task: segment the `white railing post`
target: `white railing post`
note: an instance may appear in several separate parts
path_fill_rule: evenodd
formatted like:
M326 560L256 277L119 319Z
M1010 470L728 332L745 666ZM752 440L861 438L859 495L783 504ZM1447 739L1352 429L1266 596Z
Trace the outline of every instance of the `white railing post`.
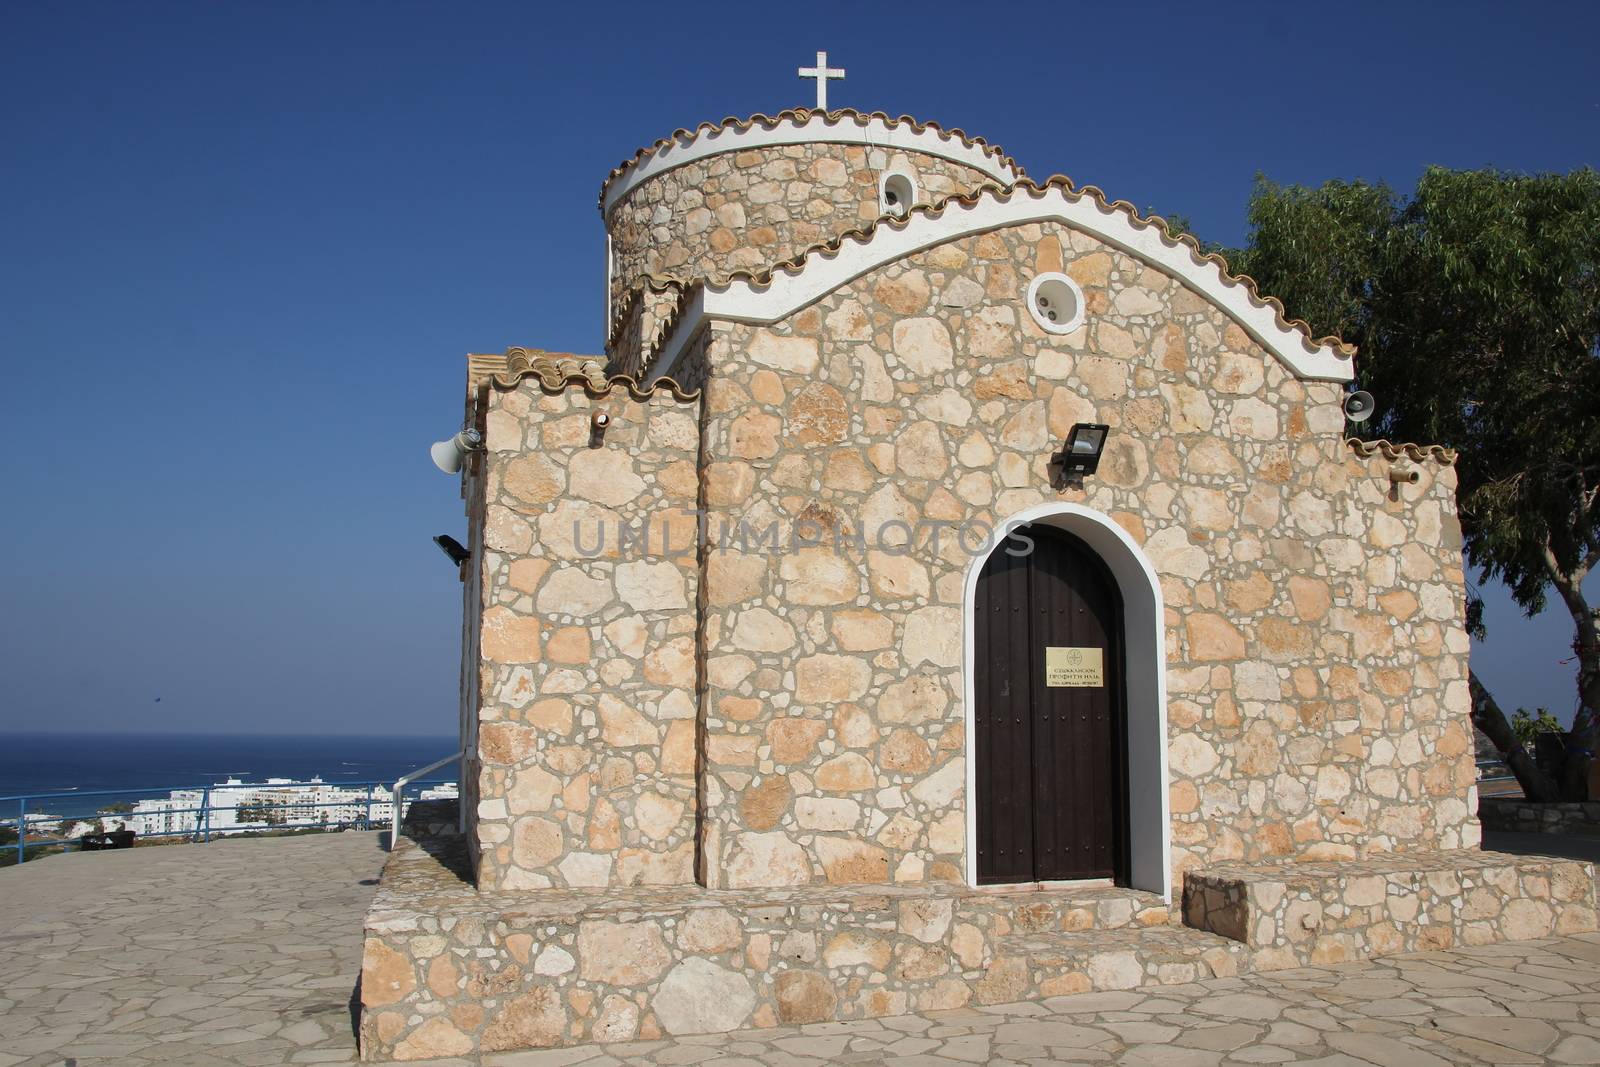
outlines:
M452 762L459 760L465 755L465 751L461 750L398 779L395 783L392 796L391 835L388 847L392 852L396 844L402 816L402 797L404 787L416 779ZM464 794L463 783L458 783L458 791Z

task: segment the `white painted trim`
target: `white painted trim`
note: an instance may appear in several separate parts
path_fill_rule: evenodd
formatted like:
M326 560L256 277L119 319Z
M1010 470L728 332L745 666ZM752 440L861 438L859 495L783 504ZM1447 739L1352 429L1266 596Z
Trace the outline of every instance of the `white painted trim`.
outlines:
M1085 322L1087 313L1086 298L1079 284L1069 276L1058 272L1046 272L1035 276L1027 287L1025 301L1028 311L1036 323L1047 332L1062 335L1070 334L1080 328ZM1073 295L1076 311L1066 323L1053 322L1044 317L1038 309L1037 300L1038 291L1043 285L1052 281L1062 283Z
M912 151L942 158L971 167L1007 186L1023 176L1015 167L1004 165L989 146L970 144L935 127L914 128L907 122L892 122L873 116L864 124L847 114L830 123L821 112L811 112L806 122L798 124L792 117L771 128L753 122L744 130L733 124L708 132L698 130L676 137L670 145L656 149L610 181L603 194L602 213L608 218L612 208L640 184L670 170L713 155L746 149L816 143L857 144L869 147Z
M705 286L704 314L715 318L758 324L777 322L871 270L914 253L968 235L1031 222L1056 221L1092 235L1110 245L1185 282L1229 316L1301 379L1347 382L1354 378L1353 361L1330 345L1315 345L1300 329L1280 322L1275 307L1253 301L1246 285L1225 275L1217 263L1197 257L1186 244L1166 241L1159 226L1135 226L1122 211L1088 196L1070 197L1060 185L1043 188L1017 188L1003 194L987 192L971 203L953 199L937 212L915 212L905 224L880 224L864 238L849 236L837 251L811 253L796 271L779 270L765 286L740 277L722 286ZM677 330L697 327L686 315Z
M610 333L614 325L613 318L614 311L612 297L612 287L614 275L614 258L613 239L611 234L607 231L605 250L605 292L604 297L605 313L603 330L606 336L602 340L602 346L609 340Z
M1131 536L1105 513L1073 503L1049 503L1026 509L1004 520L996 551L1013 528L1036 522L1054 526L1077 536L1099 554L1117 582L1123 602L1127 708L1130 872L1130 887L1156 893L1171 902L1171 830L1168 781L1164 607L1160 584L1154 567ZM974 714L975 625L974 604L978 576L991 553L976 558L969 564L963 592L963 710L965 730L966 884L976 887L976 772Z

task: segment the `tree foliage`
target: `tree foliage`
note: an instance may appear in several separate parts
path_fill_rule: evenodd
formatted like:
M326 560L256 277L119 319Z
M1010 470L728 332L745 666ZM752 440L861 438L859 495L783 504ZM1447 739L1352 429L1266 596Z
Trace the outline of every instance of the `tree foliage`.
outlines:
M1573 617L1578 697L1575 750L1593 749L1600 720L1600 618L1583 596L1582 581L1600 559L1600 228L1600 174L1592 170L1536 175L1430 168L1409 197L1367 182L1330 182L1316 189L1258 181L1250 206L1251 241L1228 259L1320 333L1333 333L1358 346L1358 380L1377 400L1378 414L1362 432L1398 440L1445 444L1458 450L1459 500L1466 558L1484 580L1499 579L1528 614L1539 612L1553 590Z
M1560 734L1562 730L1561 725L1547 709L1540 707L1532 714L1525 708L1518 708L1512 717L1511 726L1518 742L1525 746L1533 744L1538 735L1544 733Z

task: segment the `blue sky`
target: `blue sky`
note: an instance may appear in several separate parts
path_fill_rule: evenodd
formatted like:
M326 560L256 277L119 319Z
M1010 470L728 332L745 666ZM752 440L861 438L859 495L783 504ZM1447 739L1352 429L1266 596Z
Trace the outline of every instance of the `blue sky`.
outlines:
M1600 94L1591 74L1600 5L1456 4L1444 19L1433 4L1140 5L1126 10L925 3L914 8L852 4L567 5L347 3L7 4L0 8L0 407L6 511L0 541L0 729L128 729L445 734L453 732L460 585L429 537L465 526L453 483L428 465L426 445L459 423L464 354L520 344L598 352L601 332L603 231L594 205L600 179L623 157L679 126L808 103L812 88L793 74L822 47L850 76L830 88L831 102L956 125L1003 146L1037 177L1061 172L1141 206L1188 215L1203 237L1237 244L1253 174L1307 183L1360 176L1408 187L1426 164L1562 170L1598 162ZM1491 590L1491 640L1474 658L1504 704L1572 705L1565 615L1525 623Z

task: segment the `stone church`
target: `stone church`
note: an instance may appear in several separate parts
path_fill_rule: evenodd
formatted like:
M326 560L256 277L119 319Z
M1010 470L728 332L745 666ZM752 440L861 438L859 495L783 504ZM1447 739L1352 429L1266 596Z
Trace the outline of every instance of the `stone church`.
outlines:
M909 119L819 107L677 131L612 170L599 193L607 251L607 351L585 356L520 347L468 358L462 484L468 523L462 704L464 834L414 823L392 857L367 924L361 1023L365 1059L401 1059L867 1017L1135 986L1595 928L1594 882L1588 865L1480 852L1453 456L1441 448L1350 440L1343 405L1355 358L1159 220L1059 176L1038 182L985 140Z

